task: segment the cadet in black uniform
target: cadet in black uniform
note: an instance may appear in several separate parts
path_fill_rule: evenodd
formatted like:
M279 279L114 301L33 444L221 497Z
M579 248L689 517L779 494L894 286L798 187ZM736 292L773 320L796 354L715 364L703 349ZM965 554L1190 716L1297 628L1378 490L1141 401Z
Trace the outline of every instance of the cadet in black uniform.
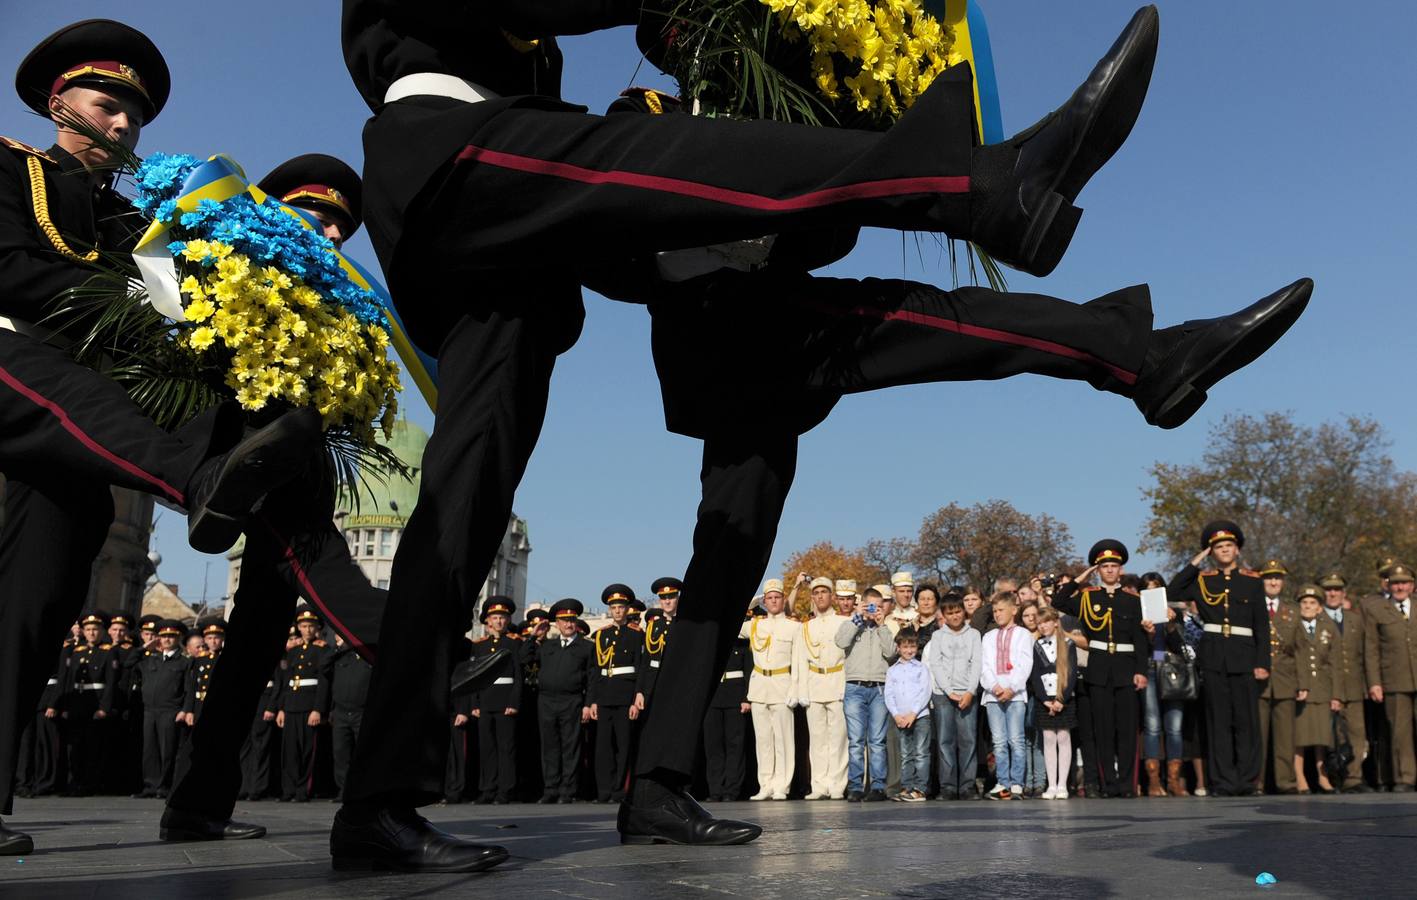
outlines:
M540 803L573 803L578 789L583 726L591 718L587 694L595 664L595 654L591 642L582 637L576 626L585 608L578 600L569 597L552 605L550 611L556 631L542 642L540 652L538 725L540 729L542 771L544 788Z
M121 612L103 612L104 617L108 620L107 637L113 670L112 676L114 685L109 716L104 721L102 729L105 748L101 767L100 790L107 794L129 795L136 789L133 781L139 771L125 755L129 742L130 731L134 726L130 701L136 686L133 682L131 661L142 651L131 635L133 620L129 614Z
M61 694L61 678L71 646L67 641L57 658L53 672L39 698L34 715L22 736L16 775L16 797L34 797L52 794L60 789L64 770L64 751L59 714Z
M487 633L473 642L470 662L499 653L506 653L506 659L490 672L491 683L469 695L471 716L477 720L479 755L479 803L508 804L516 787L516 724L522 692L523 671L518 640L506 633L516 605L509 597L494 595L485 601L479 618Z
M85 614L80 621L83 638L69 655L63 682L63 715L67 723L68 745L69 795L86 797L96 792L101 785L104 757L107 751L105 721L110 716L117 687L117 662L106 639L107 619L97 611Z
M192 657L183 709L183 721L185 726L179 748L173 784L180 785L191 769L193 759L195 730L202 716L210 687L212 675L224 650L226 622L219 617L198 619L189 638L198 637L201 641L200 650Z
M118 704L123 722L115 739L121 743L121 750L113 754L118 772L111 781L119 793L135 794L142 791L143 704L140 663L156 646L156 633L162 618L155 614L146 614L137 620L136 639L130 637L119 656Z
M326 677L330 680L330 695L331 701L330 718L333 749L333 770L335 785L342 794L349 763L361 724L365 699L367 694L372 665L361 657L344 641L342 636L336 634L336 650L327 663Z
M629 623L629 613L636 600L633 590L626 585L617 583L608 586L602 593L602 601L608 608L612 622L593 633L591 641L595 655L588 697L592 719L596 721L595 765L598 802L618 802L624 798L630 743L631 722L638 718L640 709L637 704L640 663L644 650L644 635Z
M747 700L747 687L753 664L747 638L737 637L731 646L726 667L710 700L703 727L703 742L706 760L706 776L709 801L733 802L739 799L745 775L746 721L751 708Z
M646 616L645 627L645 652L642 656L639 689L641 711L645 710L652 697L667 640L677 607L679 594L682 589L682 583L678 578L664 577L656 580L652 585L652 592L656 595L659 605L657 610L652 610Z
M521 627L520 656L523 669L522 695L516 727L519 764L517 782L517 794L522 801L541 800L546 795L541 766L535 762L541 758L539 703L540 688L539 677L541 647L551 628L550 612L542 607L526 611Z
M1256 573L1239 567L1239 555L1244 543L1244 533L1232 522L1220 520L1207 524L1201 534L1202 551L1172 579L1168 590L1178 599L1194 601L1204 632L1197 657L1204 682L1203 695L1209 746L1210 796L1249 795L1255 793L1262 764L1257 718L1256 683L1269 678L1270 656L1269 624L1262 583ZM1203 571L1198 568L1209 556L1215 567Z
M313 783L317 731L329 706L328 680L321 677L329 651L327 644L318 637L323 623L319 616L306 607L296 613L295 621L301 640L287 652L279 668L280 681L277 688L277 726L282 729L281 800L303 802L309 801Z
M1138 692L1145 689L1150 642L1143 624L1139 594L1121 586L1122 567L1130 557L1126 547L1117 540L1105 539L1095 544L1089 552L1089 567L1077 579L1056 587L1052 605L1061 613L1077 617L1088 640L1089 660L1083 676L1087 680L1103 797L1134 797L1134 777L1137 746L1139 701ZM1087 586L1094 572L1100 576L1101 587Z
M106 152L60 124L56 145L45 151L0 137L0 468L7 476L5 527L0 532L0 597L7 626L0 634L0 813L12 813L11 784L21 725L43 689L51 660L49 652L87 594L91 564L106 538L113 513L110 484L147 492L189 510L189 536L199 547L228 546L240 532L241 520L268 490L294 474L280 463L286 450L305 452L318 441L318 418L292 415L219 457L217 416L197 420L179 435L169 435L147 418L116 382L80 365L43 338L51 330L83 330L78 321L50 319L56 296L91 279L99 251L120 253L131 247L144 222L108 184ZM22 100L40 115L60 121L67 115L81 115L130 148L164 105L171 85L167 67L156 47L143 34L112 20L90 20L63 28L40 43L20 65L15 82ZM33 841L11 835L0 822L0 854L29 852Z
M259 697L256 711L251 720L249 731L243 740L240 753L241 783L237 799L258 801L279 796L278 775L279 756L276 742L281 731L275 726L277 690L277 681L280 674L278 666L272 673Z
M192 661L177 648L185 636L184 628L175 621L169 620L161 623L157 635L157 646L139 662L144 715L143 787L139 797L166 797L171 790L179 743L178 722L185 719L184 708Z

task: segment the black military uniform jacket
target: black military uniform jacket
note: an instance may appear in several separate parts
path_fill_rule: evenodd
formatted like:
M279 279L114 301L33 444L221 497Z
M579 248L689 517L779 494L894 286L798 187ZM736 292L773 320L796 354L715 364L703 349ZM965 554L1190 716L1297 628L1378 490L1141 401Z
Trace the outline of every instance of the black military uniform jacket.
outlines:
M331 712L334 717L354 717L362 714L366 700L373 666L363 659L350 647L346 646L332 654L327 661L325 675L330 681Z
M672 620L667 620L662 617L657 617L647 621L644 630L644 651L641 655L638 677L638 691L649 698L656 683L663 656L672 626Z
M207 652L193 659L189 670L187 690L182 711L190 713L199 713L205 700L212 672L220 655Z
M483 688L470 694L469 708L499 713L508 708L519 709L521 705L523 681L523 668L521 658L521 647L517 638L505 635L501 636L487 635L473 642L469 662L494 654L501 650L508 651L489 673L489 683Z
M192 660L176 650L166 660L162 651L156 650L139 662L143 706L146 711L175 713L184 709Z
M628 706L634 703L639 687L639 667L644 648L644 634L628 625L620 626L609 624L594 632L590 640L594 654L594 669L588 698L590 703L608 706Z
M1145 675L1150 654L1150 639L1141 626L1142 617L1140 599L1135 592L1120 587L1110 594L1102 587L1081 588L1075 581L1057 587L1052 605L1061 613L1078 617L1089 644L1088 664L1083 671L1083 678L1088 684L1118 686L1131 685L1135 675Z
M1198 652L1199 665L1202 670L1235 674L1247 673L1256 668L1271 668L1270 625L1261 579L1253 572L1237 568L1228 574L1213 570L1201 571L1189 563L1173 579L1167 591L1178 598L1195 602L1200 620L1206 627ZM1236 633L1236 627L1248 630L1249 634Z
M113 652L117 661L117 684L115 696L115 710L121 713L130 710L140 710L142 702L141 689L141 678L138 667L145 654L145 650L142 645L129 639L115 647Z
M321 677L325 661L330 654L330 649L321 639L310 642L303 642L288 650L278 670L276 709L289 713L327 712L329 705L329 679Z
M592 675L595 671L594 650L591 640L578 635L563 648L560 634L551 634L540 645L539 691L544 696L576 696L585 705Z
M63 704L69 708L80 694L89 694L98 700L97 708L106 714L112 711L118 676L117 660L112 652L112 645L107 643L97 644L80 643L74 646L67 659L65 672L62 683Z
M37 705L36 712L43 712L48 709L59 709L61 705L63 682L63 678L66 668L66 662L71 648L66 645L61 651L55 665L52 676L48 679L45 687L41 693Z
M54 310L50 302L65 290L84 284L95 270L59 251L39 221L41 214L53 224L56 234L74 254L83 255L93 249L124 251L131 249L142 221L129 202L108 187L94 187L82 163L56 145L45 152L0 136L0 284L7 286L0 300L0 316L32 324L41 322ZM41 186L45 203L36 204L34 186ZM41 178L32 183L31 169L38 168Z
M748 640L740 637L734 640L724 673L715 689L710 701L710 707L739 709L742 703L746 702L748 682L753 666Z

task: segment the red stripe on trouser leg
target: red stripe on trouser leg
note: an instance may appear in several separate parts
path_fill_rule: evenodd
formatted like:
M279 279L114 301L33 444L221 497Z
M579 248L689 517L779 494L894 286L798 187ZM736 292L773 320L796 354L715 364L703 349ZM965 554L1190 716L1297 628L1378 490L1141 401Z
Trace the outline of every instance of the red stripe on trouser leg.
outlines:
M263 514L260 519L282 550L283 556L289 564L305 596L321 610L325 619L351 646L359 656L371 664L375 663L375 655L342 620L334 613L315 588L289 541Z
M616 170L602 171L566 163L545 160L468 145L455 157L458 162L471 161L491 166L589 184L615 185L684 196L767 212L789 212L822 207L851 201L923 194L967 194L971 188L969 176L927 176L878 180L823 189L785 199L739 191L682 179Z
M885 310L862 306L858 306L845 311L851 315L876 318L886 321L900 321L951 332L970 337L1018 346L1061 357L1078 360L1102 368L1125 385L1135 385L1138 375L1103 360L1088 352L1043 339L987 327L964 324L955 320L923 313L898 310Z
M105 448L81 429L58 404L46 398L22 382L7 370L0 366L0 381L10 387L22 396L54 415L64 429L88 450L128 474L156 488L174 502L186 506L183 493L167 483Z

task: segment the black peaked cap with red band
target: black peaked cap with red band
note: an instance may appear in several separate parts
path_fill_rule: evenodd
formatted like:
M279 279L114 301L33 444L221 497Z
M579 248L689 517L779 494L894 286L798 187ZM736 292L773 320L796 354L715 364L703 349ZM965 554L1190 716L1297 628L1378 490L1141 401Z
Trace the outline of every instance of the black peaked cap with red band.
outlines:
M171 87L171 75L162 54L148 37L130 26L108 19L90 19L71 24L46 37L26 57L17 69L15 83L19 96L30 108L48 118L48 98L71 86L88 85L126 92L144 105L145 124L153 121L167 102Z
M351 226L351 235L362 225L362 179L350 166L336 157L318 153L300 155L281 164L257 183L260 189L285 204L305 208L315 207L346 219Z

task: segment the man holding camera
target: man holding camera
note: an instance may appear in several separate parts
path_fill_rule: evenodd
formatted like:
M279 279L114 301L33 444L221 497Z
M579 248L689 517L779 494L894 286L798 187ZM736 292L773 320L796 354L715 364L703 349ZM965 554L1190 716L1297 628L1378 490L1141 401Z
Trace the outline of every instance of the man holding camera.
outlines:
M895 652L893 635L887 624L887 613L878 589L869 588L858 601L853 616L841 624L835 637L836 645L846 652L844 710L847 723L848 751L848 778L847 799L853 802L886 800L885 787L887 772L886 730L888 716L884 696L884 687L889 661Z

